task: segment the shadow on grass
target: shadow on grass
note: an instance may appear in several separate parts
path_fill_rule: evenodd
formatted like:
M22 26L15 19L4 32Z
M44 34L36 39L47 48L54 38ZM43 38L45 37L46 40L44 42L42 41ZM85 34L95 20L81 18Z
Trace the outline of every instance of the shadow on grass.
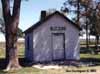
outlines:
M31 67L32 66L32 63L23 58L19 58L19 62L22 67ZM6 69L6 66L7 66L7 61L5 60L5 58L0 58L0 70L3 70ZM1 72L1 71L0 71ZM3 71L2 72L3 72Z
M93 64L90 66L100 66L100 59L94 58L81 58L80 61L88 64L91 63Z
M2 70L0 70L0 74L9 74L9 73Z
M53 65L61 65L59 66L63 65L67 65L65 66L69 65L68 66L70 65L78 67L79 64L78 63L81 62L85 64L91 64L92 62L92 65L87 65L90 66L100 66L100 59L90 58L82 58L78 61L77 62L77 63L71 63L70 60L64 60L64 62L62 61L54 61L53 63L49 62L39 63L34 63L37 64L50 65L50 64ZM24 58L19 58L19 62L22 67L32 67L33 63L32 63L28 61ZM7 64L6 60L4 58L0 58L0 72L1 74L5 74L7 73L1 70L4 70L6 68Z

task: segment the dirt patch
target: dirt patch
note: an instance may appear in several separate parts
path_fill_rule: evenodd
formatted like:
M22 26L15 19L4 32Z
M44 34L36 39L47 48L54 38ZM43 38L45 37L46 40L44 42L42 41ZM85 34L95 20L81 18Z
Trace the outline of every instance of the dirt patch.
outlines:
M83 66L83 67L67 66L68 65L46 65L39 64L31 66L38 69L46 70L47 72L47 74L49 73L52 74L100 74L100 66L90 67Z
M62 66L54 65L33 65L33 67L40 69L62 69Z

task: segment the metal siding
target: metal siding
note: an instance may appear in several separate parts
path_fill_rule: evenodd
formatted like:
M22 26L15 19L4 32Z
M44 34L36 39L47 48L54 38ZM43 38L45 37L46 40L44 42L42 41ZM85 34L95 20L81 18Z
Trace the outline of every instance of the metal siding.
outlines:
M27 35L25 35L25 57L27 60L29 60L29 61L33 61L33 33L28 33ZM27 40L29 36L29 44L27 43ZM29 45L29 46L28 46ZM29 47L29 48L28 48Z
M28 57L27 54L28 56L27 51L28 53L27 46L27 38L28 34L25 34L25 56L26 60Z
M42 28L44 29L40 29L36 31L34 31L34 41L33 39L34 45L33 44L34 48L33 46L34 50L34 61L41 61L39 62L44 61L50 61L51 59L51 53L50 55L51 52L49 44L50 46L50 37L48 31L47 33L47 28Z
M66 59L79 59L79 30L75 27L63 19L58 15L54 15L52 18L42 24L38 28L33 31L34 35L33 33L33 44L32 42L33 46L33 56L31 55L32 58L34 55L34 58L33 58L35 62L48 61L52 61L52 52L53 52L52 50L51 35L52 31L51 33L50 28L52 26L58 26L62 27L62 26L66 27L66 30L64 31L59 32L62 33L66 32L65 33L65 55ZM55 33L57 32L56 30Z
M66 47L66 59L69 59L78 60L80 56L79 54L81 53L79 51L80 49L79 45L80 47L79 42L79 31L69 24L68 23L68 27L66 33L66 39L65 43Z

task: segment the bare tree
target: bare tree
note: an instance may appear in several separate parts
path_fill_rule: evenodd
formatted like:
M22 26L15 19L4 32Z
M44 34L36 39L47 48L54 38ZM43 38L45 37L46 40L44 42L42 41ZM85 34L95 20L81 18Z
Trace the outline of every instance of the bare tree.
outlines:
M20 67L18 60L18 56L17 41L17 33L19 21L20 12L21 0L14 0L13 6L13 10L11 15L10 4L10 0L1 0L3 12L3 15L5 24L5 28L6 36L5 34L6 42L6 60L8 60L7 70L14 69L19 69Z

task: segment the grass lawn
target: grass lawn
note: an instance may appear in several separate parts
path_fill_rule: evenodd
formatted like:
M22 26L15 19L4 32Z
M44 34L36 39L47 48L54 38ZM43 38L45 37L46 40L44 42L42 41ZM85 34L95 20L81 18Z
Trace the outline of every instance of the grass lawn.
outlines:
M91 74L100 74L100 67L99 66L97 67L83 67L79 68L73 67L69 66L71 67L64 67L61 69L50 69L46 70L38 69L31 67L25 67L21 69L16 71L12 71L6 72L2 70L1 69L0 74L88 74L86 73ZM77 71L75 72L72 71ZM69 72L68 73L68 71L69 71ZM71 72L70 73L70 71L71 71ZM82 73L82 71L83 71L83 72ZM87 71L88 71L88 72L87 73ZM92 71L92 72L91 73L91 71Z
M19 51L18 49L18 54L20 58L24 57L24 48L25 50L24 44L25 43L22 42L18 43L18 47ZM0 58L5 58L5 44L0 42Z
M38 69L31 67L25 67L19 70L13 71L11 71L7 72L2 70L1 69L0 74L45 74L43 70Z
M5 57L5 53L4 49L0 49L0 58L4 58Z
M49 69L45 70L39 69L32 67L21 67L23 68L17 71L12 71L6 72L2 70L0 70L0 74L80 74L80 72L76 72L77 73L73 72L66 72L69 71L75 70L76 71L78 70L81 71L79 70L84 71L90 70L88 71L94 70L98 71L99 70L100 72L100 66L86 67L87 66L81 67L67 66L65 66L61 69ZM91 58L96 59L100 59L100 54L96 55L88 54L80 54L80 58L83 59L83 58L87 59ZM18 54L20 58L23 58L24 56L24 48L23 44L19 44L18 46L19 52L19 54ZM4 48L0 48L0 58L4 58L5 57L4 53L5 55L5 49ZM100 74L100 73L94 73L96 72L90 73L92 72L88 73L89 74ZM81 74L88 74L86 72L82 72Z
M86 59L91 58L96 59L100 59L100 54L92 55L94 54L82 54L81 52L80 57L81 58L88 58Z

